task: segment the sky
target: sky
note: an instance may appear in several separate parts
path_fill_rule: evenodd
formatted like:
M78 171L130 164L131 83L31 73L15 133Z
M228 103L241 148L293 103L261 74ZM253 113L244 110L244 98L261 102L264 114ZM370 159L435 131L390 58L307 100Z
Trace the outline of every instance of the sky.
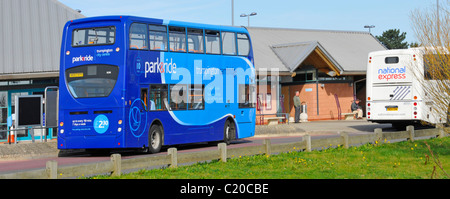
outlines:
M377 36L389 29L397 29L407 33L406 42L417 42L411 19L411 12L417 9L436 9L436 0L337 0L234 0L234 26L247 26L247 17L240 17L241 14L258 13L250 18L250 26L257 27L291 28L300 29L342 30L355 31L369 31L363 26L368 25L376 26L370 31L373 35ZM58 0L72 9L79 9L85 17L111 15L130 15L163 19L221 25L231 25L231 0Z

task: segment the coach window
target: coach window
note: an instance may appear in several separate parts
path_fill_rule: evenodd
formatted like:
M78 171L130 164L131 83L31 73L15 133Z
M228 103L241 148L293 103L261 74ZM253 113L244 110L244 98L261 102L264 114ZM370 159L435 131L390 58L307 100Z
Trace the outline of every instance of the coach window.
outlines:
M134 23L131 25L130 32L130 49L148 50L147 40L148 36L147 35L147 26L146 24Z
M203 53L203 41L204 43L203 36L203 30L201 29L195 29L189 28L187 29L188 41L188 49L190 53Z
M165 84L152 84L154 85L150 85L149 98L149 102L148 102L150 106L150 111L158 111L167 110L168 98L168 86ZM155 109L152 109L153 103L154 105Z
M185 84L176 84L174 85L170 85L170 106L171 110L186 110L187 106L187 94L188 96L187 89L187 85Z
M165 51L167 51L167 28L166 26L158 25L149 25L149 36L150 50Z
M220 33L219 31L211 30L205 30L206 43L205 47L207 55L208 54L220 54Z
M388 64L394 64L399 63L399 57L386 57L385 59L385 63Z
M170 51L175 52L186 52L186 32L184 27L169 27L169 35Z
M237 37L238 51L238 55L243 56L248 56L250 48L250 43L247 34L239 33L238 32Z
M191 110L199 110L204 109L204 85L200 84L196 84L194 85L190 85L189 90L189 105L188 109Z
M236 48L235 33L231 32L222 32L222 38L223 54L226 55L236 55Z

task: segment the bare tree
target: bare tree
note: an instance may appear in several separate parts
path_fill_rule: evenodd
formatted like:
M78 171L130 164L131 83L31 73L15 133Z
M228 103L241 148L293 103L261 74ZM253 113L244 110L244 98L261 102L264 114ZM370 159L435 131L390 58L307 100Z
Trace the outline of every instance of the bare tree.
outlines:
M423 69L417 69L420 71L415 75L420 81L424 89L424 94L423 99L428 103L432 103L434 110L438 117L442 117L445 119L450 118L450 111L449 107L450 101L450 55L449 51L450 47L450 8L450 1L447 1L431 8L419 9L413 11L410 15L415 34L419 42L418 55L423 55L423 59L418 58L424 66Z

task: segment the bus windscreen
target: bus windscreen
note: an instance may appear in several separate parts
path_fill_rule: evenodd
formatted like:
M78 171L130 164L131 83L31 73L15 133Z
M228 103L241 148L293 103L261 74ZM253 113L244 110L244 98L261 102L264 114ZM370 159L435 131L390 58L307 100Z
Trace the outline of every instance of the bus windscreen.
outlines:
M84 65L82 66L74 67L66 70L66 74L67 84L71 94L75 98L82 98L103 97L107 97L112 91L117 80L119 69L117 66L107 65Z

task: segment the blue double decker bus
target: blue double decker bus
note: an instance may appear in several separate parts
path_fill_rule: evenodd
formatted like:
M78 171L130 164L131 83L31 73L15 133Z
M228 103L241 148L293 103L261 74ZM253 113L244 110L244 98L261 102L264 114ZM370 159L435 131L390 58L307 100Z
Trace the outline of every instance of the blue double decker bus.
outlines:
M58 149L109 149L132 148L146 149L153 153L159 152L162 146L200 142L221 141L228 143L232 140L253 136L255 129L255 113L256 83L251 42L248 32L245 28L182 22L130 16L107 16L79 19L67 22L64 28L62 40L60 71Z

